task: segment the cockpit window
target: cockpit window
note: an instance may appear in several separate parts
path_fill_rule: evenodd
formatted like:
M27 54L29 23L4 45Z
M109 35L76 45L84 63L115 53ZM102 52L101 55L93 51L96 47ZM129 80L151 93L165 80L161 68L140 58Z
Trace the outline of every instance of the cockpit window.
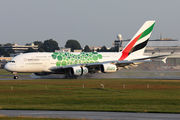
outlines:
M15 63L15 61L14 61L10 61L8 62Z

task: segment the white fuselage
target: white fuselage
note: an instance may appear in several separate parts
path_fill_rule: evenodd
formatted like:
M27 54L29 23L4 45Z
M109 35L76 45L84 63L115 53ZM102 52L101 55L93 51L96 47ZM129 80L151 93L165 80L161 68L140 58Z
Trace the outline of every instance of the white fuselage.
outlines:
M39 53L28 53L19 55L11 59L12 60L5 65L5 69L12 72L34 72L32 73L41 72L52 72L48 69L51 67L53 67L57 66L58 59L53 59L52 56L53 53L41 52L37 52ZM117 60L120 58L121 54L121 52L100 52L102 53L97 53L102 55L102 59L98 59L98 61L93 61L96 62L101 62ZM71 65L76 64L78 63L69 62L68 61L66 65ZM77 58L76 62L77 60L80 63L78 60L84 59L82 58ZM78 55L81 53L70 53L73 54ZM84 63L87 61L83 62ZM91 57L90 59L92 59Z

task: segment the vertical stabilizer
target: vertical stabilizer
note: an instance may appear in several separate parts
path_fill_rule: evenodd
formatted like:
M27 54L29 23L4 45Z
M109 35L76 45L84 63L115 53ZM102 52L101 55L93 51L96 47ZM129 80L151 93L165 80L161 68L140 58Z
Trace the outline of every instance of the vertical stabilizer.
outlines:
M132 54L135 55L133 54L139 55L143 55L145 49L148 42L150 36L152 32L153 28L155 24L155 21L146 21L143 25L139 30L130 41L122 51L122 56L118 59L121 60L127 59L125 58Z

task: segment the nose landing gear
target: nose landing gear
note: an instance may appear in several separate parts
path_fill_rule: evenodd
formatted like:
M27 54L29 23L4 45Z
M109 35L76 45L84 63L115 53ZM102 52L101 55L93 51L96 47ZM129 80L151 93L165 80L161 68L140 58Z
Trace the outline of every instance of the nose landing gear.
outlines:
M18 76L14 76L14 79L18 79Z
M13 72L14 76L13 78L16 79L18 79L17 72Z

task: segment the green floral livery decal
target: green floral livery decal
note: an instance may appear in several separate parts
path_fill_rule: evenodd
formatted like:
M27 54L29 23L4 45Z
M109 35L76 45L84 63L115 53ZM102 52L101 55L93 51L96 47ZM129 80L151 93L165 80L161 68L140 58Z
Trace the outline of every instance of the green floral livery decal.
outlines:
M102 59L102 55L97 53L98 52L82 52L79 54L78 55L66 52L55 52L52 54L52 58L54 59L57 59L58 61L56 62L56 66L59 66L72 65L87 63L91 63L100 62L97 60Z

